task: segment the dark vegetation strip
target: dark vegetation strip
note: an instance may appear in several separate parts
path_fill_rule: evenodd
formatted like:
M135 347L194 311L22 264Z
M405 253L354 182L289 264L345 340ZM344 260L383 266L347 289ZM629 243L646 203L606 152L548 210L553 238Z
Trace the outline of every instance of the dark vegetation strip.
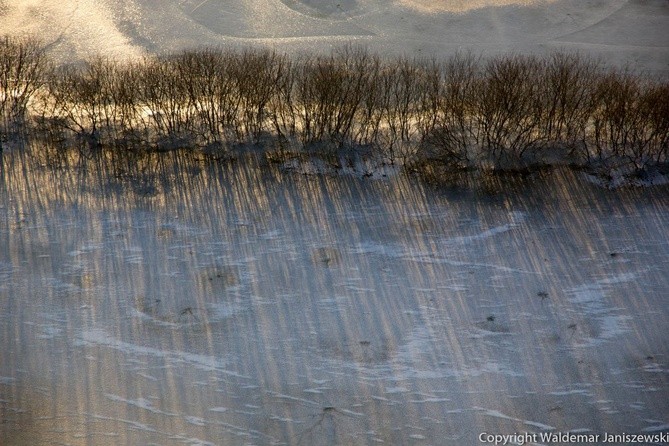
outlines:
M484 169L515 170L538 164L565 164L610 169L624 165L639 171L668 164L669 150L669 84L631 71L613 69L579 54L556 53L546 57L510 55L483 60L470 54L458 54L443 61L403 58L383 59L360 48L344 47L327 56L314 55L294 58L268 50L254 49L240 51L206 48L126 63L100 58L78 66L54 66L37 40L4 38L0 42L0 142L12 135L39 135L49 143L84 142L88 149L102 147L134 152L193 147L226 154L234 145L265 143L288 150L345 148L375 153L391 162L400 161L434 177L448 171Z

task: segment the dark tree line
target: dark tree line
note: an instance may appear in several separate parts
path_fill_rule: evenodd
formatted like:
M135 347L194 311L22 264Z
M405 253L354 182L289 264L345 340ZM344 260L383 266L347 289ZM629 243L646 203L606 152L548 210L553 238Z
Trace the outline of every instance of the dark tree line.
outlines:
M485 59L462 53L442 61L399 58L387 60L360 48L344 47L326 56L315 55L293 58L268 50L237 51L207 48L125 63L100 58L78 66L52 67L38 41L6 38L0 42L0 123L4 132L19 124L29 124L55 140L79 139L91 147L107 147L131 150L164 150L173 148L210 147L223 151L236 144L272 141L297 147L362 147L372 149L392 162L400 158L420 164L438 164L458 169L519 167L549 151L558 149L567 162L584 164L629 163L638 168L669 161L669 84L628 71L611 69L580 55L557 53L544 58L514 55Z

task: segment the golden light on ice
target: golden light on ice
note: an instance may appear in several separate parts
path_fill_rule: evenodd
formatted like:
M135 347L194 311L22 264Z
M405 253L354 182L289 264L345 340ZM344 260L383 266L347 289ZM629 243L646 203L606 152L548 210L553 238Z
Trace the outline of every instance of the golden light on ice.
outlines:
M477 9L488 7L517 6L532 6L555 1L553 0L435 0L398 0L399 5L421 12L426 13L444 12L461 13Z

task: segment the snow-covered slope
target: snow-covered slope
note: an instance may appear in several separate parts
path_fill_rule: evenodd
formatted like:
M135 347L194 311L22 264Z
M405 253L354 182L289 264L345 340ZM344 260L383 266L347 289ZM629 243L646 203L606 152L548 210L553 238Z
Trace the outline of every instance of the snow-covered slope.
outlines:
M2 33L39 35L52 46L53 52L63 60L74 60L96 54L136 57L141 54L168 51L205 44L218 45L266 45L293 52L326 50L351 40L383 53L439 56L460 49L469 49L486 54L512 51L540 53L557 49L577 50L603 58L613 64L629 64L669 76L669 2L662 0L319 0L174 0L157 2L148 0L15 0L0 2L0 29Z

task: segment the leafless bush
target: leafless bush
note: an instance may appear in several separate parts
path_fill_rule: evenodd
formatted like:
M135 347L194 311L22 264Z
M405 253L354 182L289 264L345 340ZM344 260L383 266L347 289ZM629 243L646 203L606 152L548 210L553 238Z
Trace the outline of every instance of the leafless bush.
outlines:
M194 118L196 109L189 91L191 66L187 65L188 53L180 57L169 57L157 59L147 59L141 66L139 81L140 88L139 95L139 100L142 110L142 114L147 120L148 127L153 131L160 148L169 148L181 145L188 145L193 135Z
M310 57L300 61L295 84L295 101L297 113L297 128L304 144L326 141L331 141L340 146L353 140L355 119L364 101L371 76L367 68L374 63L373 59L365 50L346 47L326 57Z
M431 113L434 118L434 122L430 130L426 131L421 149L421 156L432 162L438 162L448 166L463 168L471 167L481 142L476 112L477 108L475 87L479 85L480 69L478 59L470 54L458 54L449 59L443 66L443 83L441 88L432 90L436 96L433 100L435 110Z
M114 113L115 109L111 102L110 83L114 77L112 73L113 65L102 60L98 60L88 64L84 69L73 66L66 66L52 72L48 84L49 89L48 104L42 105L49 108L48 113L54 120L53 122L83 138L92 146L100 146L102 142L101 130L110 119L107 113Z
M297 124L299 113L296 100L296 84L298 75L300 70L292 60L284 57L281 77L277 75L276 90L268 105L268 113L271 126L277 137L282 141L295 137L297 134Z
M362 68L366 71L365 88L355 121L356 121L355 130L354 141L358 144L378 147L380 142L380 135L384 104L388 101L388 92L383 88L382 81L384 66L378 56L374 55L370 55L365 66Z
M275 98L280 95L279 88L286 88L291 79L290 66L286 56L280 56L276 52L267 50L259 51L248 50L236 55L231 72L238 96L241 113L239 117L238 138L243 139L249 138L256 142L266 127L269 113L268 108L271 103L277 104Z
M596 86L594 95L596 107L592 114L590 132L591 150L588 151L591 161L607 164L616 164L622 162L628 162L640 170L650 163L663 161L666 157L669 125L667 115L667 84L660 84L649 81L631 72L618 72L612 71L601 76Z
M236 62L234 54L215 49L205 49L193 51L187 51L171 57L163 62L166 68L175 70L173 87L181 104L163 104L161 108L173 109L170 115L181 122L181 129L176 129L174 124L164 126L160 114L154 118L157 133L169 137L176 137L188 132L203 144L228 141L235 138L240 106L240 100L232 74L233 67ZM146 109L152 110L152 103L164 103L165 97L154 94Z
M142 63L128 63L120 65L115 65L113 69L114 78L110 84L111 103L115 109L113 113L108 113L107 126L116 126L116 131L112 132L114 143L129 148L144 147L149 141L149 126L144 115L146 111L142 106L140 93L142 92L141 75L143 67Z
M666 161L667 157L667 147L669 139L669 114L668 100L669 86L648 82L642 85L640 90L632 93L635 97L632 105L626 112L631 116L619 124L628 131L626 135L616 135L618 140L622 139L622 154L637 169L644 169L650 164L654 164Z
M649 144L645 153L640 156L641 159L648 159L657 164L669 162L669 83L654 82L646 88L642 97L642 108L647 119L648 130L652 136L649 140Z
M484 75L475 85L477 126L481 136L482 149L488 154L496 167L510 161L512 165L518 163L528 149L536 147L541 140L539 130L542 114L542 102L539 88L542 70L542 62L533 57L515 56L508 56L490 59L484 68Z
M0 125L7 128L14 124L22 123L25 119L28 105L31 99L43 84L48 66L48 62L44 52L44 48L39 40L29 38L19 39L6 36L0 39Z
M421 138L419 122L423 117L422 108L427 103L424 99L428 92L429 74L425 65L415 60L401 58L386 64L380 75L380 86L383 92L380 103L381 109L381 125L384 131L379 134L381 147L386 155L393 161L398 154L398 150Z
M587 125L596 105L596 99L594 91L601 68L598 63L585 58L578 54L556 53L549 57L545 66L540 85L540 94L543 99L541 122L541 129L542 137L547 145L563 145L571 151L584 147Z
M388 144L391 151L396 141L410 141L415 135L416 129L414 125L418 110L418 100L423 73L418 64L411 60L403 58L389 65L383 74L383 86L388 93L387 100L383 102L384 111L382 120L390 133Z
M102 58L98 58L83 66L64 66L49 72L46 93L40 96L34 110L39 128L49 134L52 139L69 132L86 141L90 147L99 147L103 145L122 145L126 147L134 147L146 142L146 126L140 126L138 89L139 64L123 64Z

